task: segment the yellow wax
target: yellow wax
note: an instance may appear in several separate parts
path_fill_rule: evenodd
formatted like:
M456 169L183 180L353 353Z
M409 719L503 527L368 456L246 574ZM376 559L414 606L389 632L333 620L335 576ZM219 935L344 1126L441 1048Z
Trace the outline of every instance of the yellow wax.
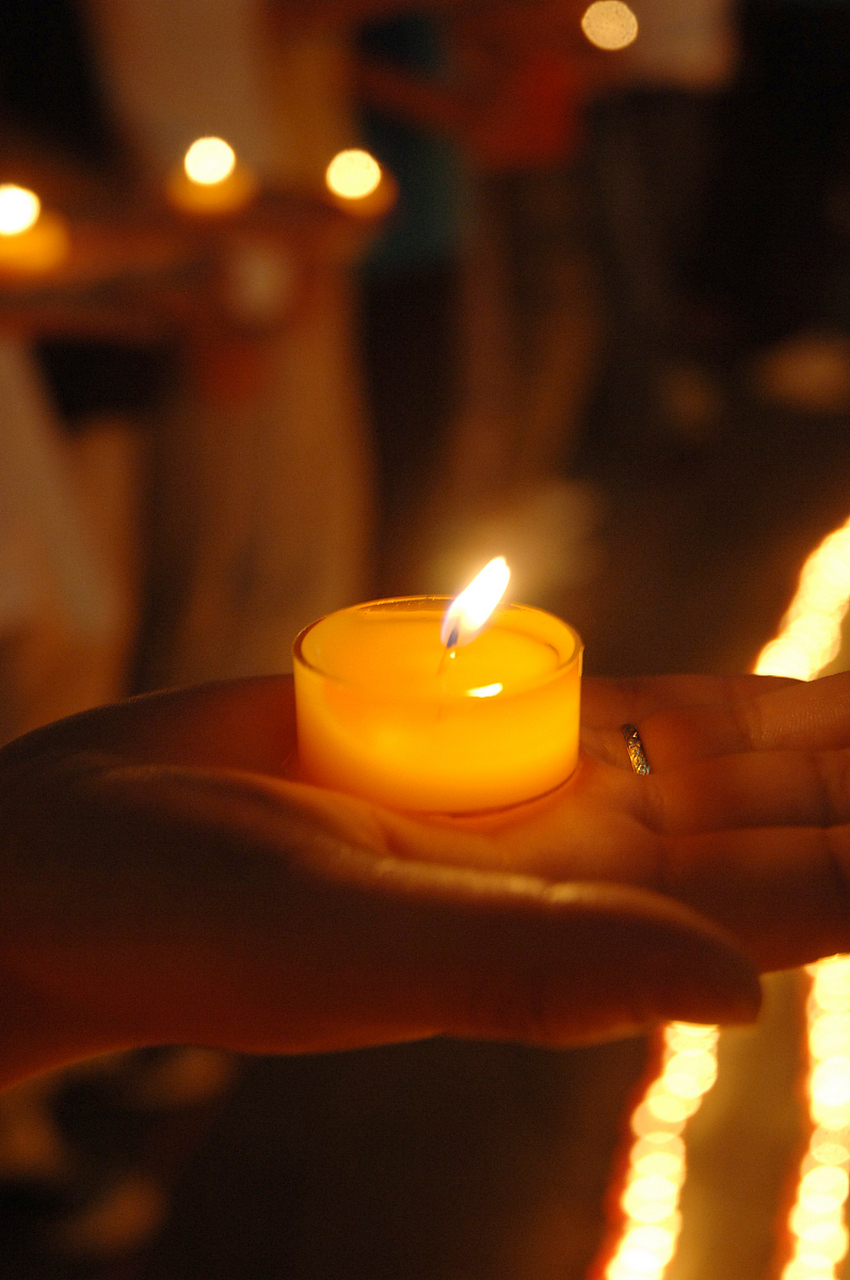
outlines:
M436 812L472 812L515 804L551 790L573 773L578 758L581 640L571 628L550 614L516 604L503 609L473 642L447 652L440 640L440 625L449 600L429 597L377 602L340 611L311 625L296 639L294 663L300 771L307 780L398 808Z

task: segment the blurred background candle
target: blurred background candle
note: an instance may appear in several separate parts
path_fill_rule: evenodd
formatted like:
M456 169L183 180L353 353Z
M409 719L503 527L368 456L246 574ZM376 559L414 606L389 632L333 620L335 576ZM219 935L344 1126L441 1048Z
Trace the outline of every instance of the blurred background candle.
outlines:
M374 602L339 611L313 624L298 636L294 648L300 770L305 779L394 807L419 811L470 812L515 804L551 790L571 775L577 763L582 642L566 623L541 610L513 604L503 609L469 642L446 648L440 637L449 600L441 597L415 597Z
M58 266L67 256L70 245L68 233L63 220L57 215L42 210L41 203L35 192L15 184L0 184L0 270L24 274L46 272Z
M346 212L365 218L381 217L391 209L397 197L397 187L390 175L384 171L375 158L368 152L358 148L348 148L337 153L329 163L325 172L325 186L332 200Z
M222 214L233 212L247 205L256 192L257 183L253 173L239 161L233 148L222 138L210 136L196 139L186 151L182 163L173 170L167 182L167 194L172 204L187 212Z

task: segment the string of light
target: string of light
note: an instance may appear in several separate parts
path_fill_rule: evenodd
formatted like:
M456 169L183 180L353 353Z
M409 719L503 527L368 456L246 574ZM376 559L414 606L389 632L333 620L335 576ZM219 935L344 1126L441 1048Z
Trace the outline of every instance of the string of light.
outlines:
M680 1229L679 1197L686 1173L686 1155L682 1132L716 1078L718 1028L674 1023L664 1029L661 1068L657 1077L651 1082L631 1116L632 1143L620 1205L624 1220L619 1240L604 1272L606 1280L659 1280L674 1254Z
M812 1133L800 1169L796 1195L788 1223L792 1243L790 1257L781 1274L781 1280L835 1280L836 1268L847 1252L848 1236L844 1220L850 1169L850 956L835 956L808 967L813 982L807 1003L808 1102ZM850 520L826 538L809 558L802 571L797 592L775 638L760 654L755 669L758 673L785 675L803 679L813 679L834 659L840 650L842 625L850 602Z
M844 1221L844 1208L850 1186L848 1171L850 1167L850 956L837 956L808 967L813 979L807 1006L809 1067L808 1094L813 1131L801 1167L795 1202L789 1218L793 1254L781 1274L781 1280L834 1280L837 1265L847 1252L847 1231Z
M632 1143L620 1204L623 1220L619 1238L604 1272L605 1280L661 1280L674 1256L681 1227L679 1200L686 1173L686 1152L683 1131L716 1079L718 1028L672 1024L665 1029L660 1073L649 1085L631 1117ZM808 1092L812 1133L801 1167L796 1195L788 1224L793 1244L780 1280L835 1280L836 1268L847 1252L848 1234L843 1219L850 1186L850 956L834 956L809 967L812 987L807 1006ZM840 652L842 625L850 603L850 519L821 543L804 564L794 597L775 637L761 652L753 669L759 674L783 675L806 680L816 677Z

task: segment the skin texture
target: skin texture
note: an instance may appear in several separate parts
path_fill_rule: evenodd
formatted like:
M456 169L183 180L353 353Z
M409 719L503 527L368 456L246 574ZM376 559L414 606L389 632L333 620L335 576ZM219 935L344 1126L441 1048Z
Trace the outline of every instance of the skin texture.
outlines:
M285 777L296 744L291 680L276 676L152 695L88 712L29 734L0 752L0 1017L0 1083L100 1052L154 1043L200 1043L266 1053L328 1050L447 1034L561 1046L635 1031L663 1019L746 1022L758 1008L757 971L795 965L850 947L847 877L850 848L850 675L806 684L773 679L681 677L584 683L583 757L576 775L554 794L503 814L460 820L403 815ZM619 725L637 723L654 772L639 778L631 771Z

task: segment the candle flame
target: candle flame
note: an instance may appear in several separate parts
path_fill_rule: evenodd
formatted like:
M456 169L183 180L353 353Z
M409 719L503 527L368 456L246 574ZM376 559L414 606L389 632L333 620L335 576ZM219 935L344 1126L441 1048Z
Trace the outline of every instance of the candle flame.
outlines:
M0 184L0 235L9 236L19 235L34 225L39 216L41 207L39 198L34 192L14 184Z
M607 51L618 51L633 43L638 34L638 22L632 10L621 0L596 0L585 12L581 20L581 27L587 39L598 48Z
M482 630L504 594L510 577L510 571L504 558L498 557L490 561L461 593L451 601L444 617L441 632L441 642L449 649L472 642Z
M184 163L185 172L191 181L206 186L214 186L224 181L233 172L236 162L235 153L228 143L218 137L202 137L193 142L185 154Z
M328 188L335 194L347 199L356 200L365 198L376 190L382 179L382 169L373 156L364 150L355 148L342 151L335 156L327 167L325 178Z

